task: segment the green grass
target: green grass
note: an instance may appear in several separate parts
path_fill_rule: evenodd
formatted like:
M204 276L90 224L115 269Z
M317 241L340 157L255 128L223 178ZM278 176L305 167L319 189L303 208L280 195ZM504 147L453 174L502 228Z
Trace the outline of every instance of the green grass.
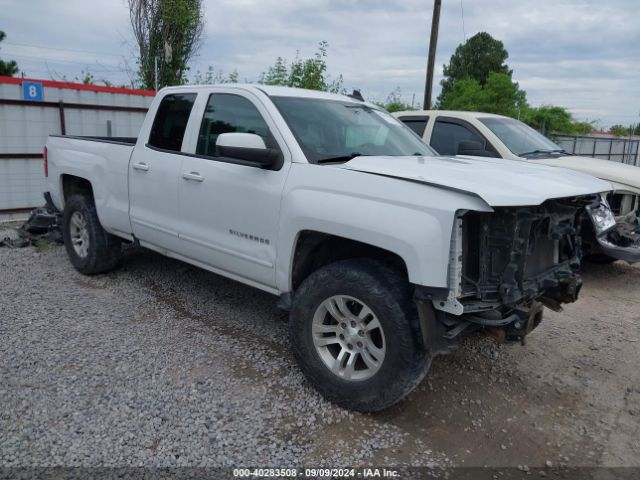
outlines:
M38 253L44 253L50 250L50 244L46 241L42 239L38 239L34 245Z

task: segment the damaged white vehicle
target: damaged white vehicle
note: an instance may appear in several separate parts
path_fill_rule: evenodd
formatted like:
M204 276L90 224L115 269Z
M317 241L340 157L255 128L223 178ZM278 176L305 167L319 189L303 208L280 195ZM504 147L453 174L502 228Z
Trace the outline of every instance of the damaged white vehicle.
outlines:
M439 157L398 120L374 106L343 96L312 91L253 85L171 87L156 96L137 139L50 136L46 144L45 167L50 201L64 213L63 235L70 262L83 274L98 274L117 266L122 242L132 242L279 296L280 305L290 311L290 344L306 378L327 398L347 408L363 411L379 411L399 401L421 381L435 355L447 352L464 334L492 332L507 341L521 341L541 322L544 304L554 309L577 299L582 284L577 272L582 254L580 231L585 222L593 222L596 229L607 230L614 218L600 194L611 189L610 183L568 170L498 159L471 160Z
M405 111L392 114L406 124L428 144L442 155L459 155L503 158L565 168L589 174L610 182L614 188L605 197L616 218L616 223L607 231L599 235L586 223L583 237L585 253L591 261L606 263L620 259L631 263L640 262L640 167L600 159L569 154L558 145L522 122L505 116L477 112L432 110L434 111Z

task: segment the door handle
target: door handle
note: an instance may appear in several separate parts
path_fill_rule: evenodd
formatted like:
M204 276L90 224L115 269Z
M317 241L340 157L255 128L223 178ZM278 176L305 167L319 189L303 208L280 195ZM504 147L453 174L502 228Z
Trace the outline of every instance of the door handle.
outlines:
M198 182L202 182L204 181L204 177L203 177L197 172L185 172L181 175L185 180Z
M139 163L133 164L132 167L133 169L143 171L147 171L149 170L149 166L145 163L141 162Z

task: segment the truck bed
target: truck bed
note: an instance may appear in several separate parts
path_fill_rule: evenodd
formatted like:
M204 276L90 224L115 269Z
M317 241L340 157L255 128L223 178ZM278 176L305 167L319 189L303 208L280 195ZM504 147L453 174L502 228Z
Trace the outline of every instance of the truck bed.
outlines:
M64 207L63 194L65 183L70 176L84 179L90 183L98 214L104 228L110 233L122 232L130 235L131 229L128 213L129 194L128 189L128 175L129 161L135 146L137 138L120 137L74 136L52 135L47 139L48 172L47 187L54 205L61 211Z

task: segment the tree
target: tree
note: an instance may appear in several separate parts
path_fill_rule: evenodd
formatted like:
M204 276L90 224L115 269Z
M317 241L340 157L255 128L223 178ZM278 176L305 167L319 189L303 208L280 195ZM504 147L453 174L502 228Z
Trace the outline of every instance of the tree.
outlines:
M526 92L520 89L518 83L512 80L512 72L505 63L509 53L505 50L503 43L485 32L480 32L458 46L448 65L444 65L444 78L441 82L442 91L438 99L437 108L455 110L477 111L500 114L520 119L543 133L588 134L594 129L594 122L576 122L564 106L546 105L531 108L526 102Z
M590 122L574 122L572 125L572 134L577 135L587 135L591 133L594 129L595 120Z
M213 84L238 83L238 74L237 69L227 75L226 76L222 70L216 70L211 66L209 66L206 72L203 73L198 70L193 79L193 84Z
M132 27L139 49L138 63L140 80L143 88L154 89L156 81L156 69L155 64L157 60L157 80L158 88L185 83L185 75L188 69L188 62L199 46L204 24L202 0L128 0Z
M449 92L442 98L440 108L451 110L477 111L500 114L517 118L522 110L527 108L526 93L520 89L518 83L512 81L509 74L490 72L484 87L478 80L468 78L454 82Z
M402 100L402 95L400 87L398 87L388 95L386 101L383 103L378 103L376 104L385 109L389 112L394 112L410 110L415 110L414 106L403 101Z
M342 75L340 75L334 80L330 81L327 72L327 63L326 63L328 43L324 41L319 43L318 50L313 57L302 59L298 53L289 66L286 60L279 56L273 65L263 72L258 82L267 85L276 85L326 91L336 93L343 92L343 85Z
M638 124L632 124L627 127L619 124L614 125L609 128L610 132L616 136L619 136L640 135L640 123Z
M18 73L19 71L16 61L12 60L6 62L1 60L0 61L0 75L5 76L12 76ZM5 32L0 31L0 43L4 40L6 36Z
M523 113L522 120L530 126L543 133L548 132L572 134L574 122L571 114L567 111L565 107L550 105L543 105L539 107L530 107Z
M74 81L87 85L94 85L95 83L95 78L93 74L87 68L87 71L81 70L81 72L80 77L75 77Z
M483 111L491 113L497 113L517 118L522 110L527 108L526 92L520 89L518 83L513 81L510 74L490 72L487 81L483 88L485 95L485 105Z
M548 133L578 135L585 135L592 132L594 127L594 122L576 122L571 114L565 107L554 105L543 105L539 107L530 107L524 110L522 117L522 121L544 134Z
M438 99L438 104L442 103L443 99L452 89L455 82L466 79L476 80L482 88L488 82L490 72L501 73L511 77L512 70L504 63L509 56L502 42L493 38L489 33L480 32L458 46L450 59L449 64L443 66L444 78L441 82L442 89Z
M282 57L278 57L275 62L273 66L268 68L267 72L263 73L258 82L268 85L276 85L285 86L289 85L289 76L290 76L286 62Z
M476 111L483 111L483 105L485 104L483 88L477 80L468 78L455 81L447 93L439 99L439 108L449 110Z
M613 135L618 136L628 136L629 134L629 130L628 128L621 125L617 124L610 127L610 131Z

